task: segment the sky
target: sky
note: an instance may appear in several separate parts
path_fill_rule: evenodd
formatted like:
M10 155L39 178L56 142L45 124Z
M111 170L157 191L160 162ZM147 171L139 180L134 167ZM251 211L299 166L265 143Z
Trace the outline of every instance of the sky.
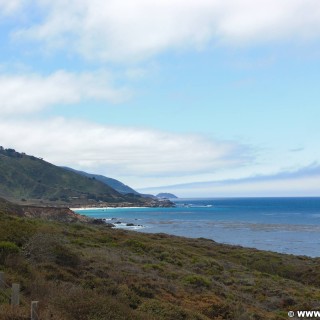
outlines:
M56 165L67 166L117 179L144 193L172 192L181 197L275 196L320 196L320 2L316 0L183 0L108 0L55 0L0 0L0 145L40 157Z

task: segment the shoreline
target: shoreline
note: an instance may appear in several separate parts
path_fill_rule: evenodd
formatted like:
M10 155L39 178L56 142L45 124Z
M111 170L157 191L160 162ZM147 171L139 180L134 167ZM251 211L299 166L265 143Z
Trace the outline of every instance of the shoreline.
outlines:
M130 209L121 211L116 209L108 212L108 210L104 211L95 210L90 213L90 209L86 209L82 211L78 211L79 214L92 216L105 222L114 224L114 229L121 229L149 234L154 234L161 233L174 236L190 238L190 239L205 238L221 244L226 244L234 246L241 246L245 248L255 248L259 250L298 256L307 256L313 258L320 258L315 239L320 232L320 226L314 225L306 225L262 223L214 221L205 223L202 221L175 221L169 216L169 220L152 223L156 221L149 221L134 214L129 218L128 213ZM139 212L144 216L143 211ZM156 218L152 215L153 220Z
M102 210L119 209L151 209L156 207L135 207L129 206L131 207L125 207L119 206L117 207L87 207L71 208L72 207L68 208L73 211L82 211L93 210L91 211L98 210Z

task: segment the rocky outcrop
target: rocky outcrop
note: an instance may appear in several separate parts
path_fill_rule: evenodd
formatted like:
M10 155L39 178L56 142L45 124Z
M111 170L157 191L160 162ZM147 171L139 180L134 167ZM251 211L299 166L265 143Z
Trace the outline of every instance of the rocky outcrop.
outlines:
M85 216L78 214L67 208L45 207L31 206L22 206L22 214L24 217L37 218L43 219L45 220L63 222L67 223L78 222L82 222L87 223L91 221L91 219Z
M11 215L19 217L38 218L51 221L56 221L68 223L75 222L81 222L90 223L92 219L74 212L68 208L59 207L37 206L23 206L12 203L4 199L0 198L0 214L4 214Z

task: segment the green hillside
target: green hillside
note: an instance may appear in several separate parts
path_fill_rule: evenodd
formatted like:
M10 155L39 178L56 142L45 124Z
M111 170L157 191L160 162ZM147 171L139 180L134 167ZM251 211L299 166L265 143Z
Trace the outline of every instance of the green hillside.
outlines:
M115 179L101 175L88 173L83 171L79 171L68 167L62 167L65 169L76 173L86 177L89 178L94 178L99 181L109 186L117 191L122 194L127 194L131 193L136 195L140 194L139 193L130 187L119 181Z
M86 177L54 165L36 157L17 152L12 149L5 149L0 146L0 197L17 202L25 202L33 204L42 203L53 203L57 204L84 205L102 203L112 204L135 205L158 205L155 203L149 203L150 200L137 195L124 196L112 188L92 177Z

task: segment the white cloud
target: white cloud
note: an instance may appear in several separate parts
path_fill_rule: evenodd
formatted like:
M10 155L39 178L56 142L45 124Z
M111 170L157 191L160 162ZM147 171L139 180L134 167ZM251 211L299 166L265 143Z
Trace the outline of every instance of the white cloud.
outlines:
M11 1L5 0L0 0L0 16L9 15L15 13L18 9L22 8L23 4L23 0L9 0Z
M108 101L114 103L119 102L127 98L130 94L128 90L124 89L115 89L110 82L108 75L104 73L84 73L76 74L63 71L59 71L47 76L41 76L37 74L11 75L0 75L0 96L1 114L5 115L35 112L47 107L59 104L73 104L82 102L84 100L97 100Z
M0 129L1 145L41 157L48 161L58 165L65 165L88 171L107 175L115 178L129 176L141 181L146 177L156 176L160 177L169 176L191 175L197 172L210 171L241 164L246 161L244 148L234 143L208 140L202 136L187 134L176 134L152 130L106 126L86 122L70 121L60 118L46 121L20 121L14 120L0 121Z
M303 40L320 36L320 2L316 0L264 0L260 1L252 0L156 0L152 1L144 0L83 0L57 1L34 0L47 14L40 23L32 23L15 34L19 36L44 41L50 48L63 46L76 51L89 58L98 58L104 60L116 60L141 59L169 49L186 47L200 48L213 42L226 44L260 42L283 39Z

